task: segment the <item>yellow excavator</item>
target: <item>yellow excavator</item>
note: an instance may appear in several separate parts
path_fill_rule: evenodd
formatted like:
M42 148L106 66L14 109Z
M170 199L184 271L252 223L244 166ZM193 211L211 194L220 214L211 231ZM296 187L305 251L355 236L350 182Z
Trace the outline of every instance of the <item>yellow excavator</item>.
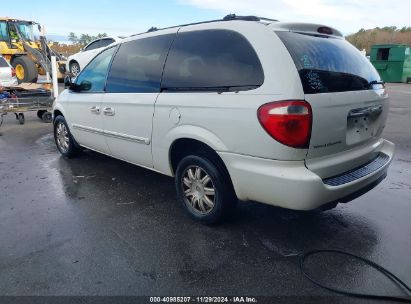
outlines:
M14 67L19 83L25 82L36 83L39 75L51 74L51 56L56 56L57 62L57 78L60 80L64 79L66 68L66 63L63 57L59 54L53 51L48 44L41 26L37 22L14 19L7 17L0 17L0 54ZM37 28L39 35L35 34L36 30L35 25Z

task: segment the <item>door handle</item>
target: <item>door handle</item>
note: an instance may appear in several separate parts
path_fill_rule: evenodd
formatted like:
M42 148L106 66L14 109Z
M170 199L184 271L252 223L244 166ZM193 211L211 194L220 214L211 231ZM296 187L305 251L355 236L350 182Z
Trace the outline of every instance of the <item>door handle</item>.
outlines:
M96 114L100 114L100 108L95 106L92 106L90 109L91 112Z
M103 109L103 113L107 116L114 116L115 114L115 112L113 108L107 107Z

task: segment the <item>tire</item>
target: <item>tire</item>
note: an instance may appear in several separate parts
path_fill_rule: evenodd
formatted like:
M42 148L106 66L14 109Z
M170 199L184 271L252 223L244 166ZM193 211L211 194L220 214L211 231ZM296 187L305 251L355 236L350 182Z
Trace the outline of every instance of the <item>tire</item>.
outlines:
M57 148L64 157L71 158L79 154L81 150L79 146L71 134L66 121L63 116L60 115L55 118L53 127L54 133L54 137Z
M45 111L42 115L42 121L45 123L51 123L52 121L52 113L50 112Z
M16 71L16 76L18 80L19 83L25 82L32 83L36 83L38 78L38 70L34 62L27 56L21 56L13 59L12 64L13 67Z
M175 185L178 197L181 202L192 218L206 224L214 224L222 221L229 212L235 205L236 200L234 192L226 174L219 170L217 165L207 158L202 156L195 156L191 155L182 159L178 165L176 172ZM209 176L209 181L206 182L205 176Z
M43 114L48 111L44 110L40 110L38 111L37 112L37 117L40 119L42 119Z
M77 77L81 70L80 71L80 67L79 65L76 61L72 61L69 66L69 70L71 74L75 77Z

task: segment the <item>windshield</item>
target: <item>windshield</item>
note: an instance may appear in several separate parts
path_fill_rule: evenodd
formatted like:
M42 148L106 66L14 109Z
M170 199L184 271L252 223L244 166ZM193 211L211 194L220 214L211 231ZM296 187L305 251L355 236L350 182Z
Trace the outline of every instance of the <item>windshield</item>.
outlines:
M378 73L365 56L360 53L356 48L343 39L326 36L312 35L290 32L277 32L277 34L287 48L292 57L300 75L305 94L367 90L372 88L371 82L377 82L381 81L380 77Z
M33 26L31 23L25 22L17 22L17 26L19 30L20 33L24 39L30 41L34 41L35 39L33 31Z

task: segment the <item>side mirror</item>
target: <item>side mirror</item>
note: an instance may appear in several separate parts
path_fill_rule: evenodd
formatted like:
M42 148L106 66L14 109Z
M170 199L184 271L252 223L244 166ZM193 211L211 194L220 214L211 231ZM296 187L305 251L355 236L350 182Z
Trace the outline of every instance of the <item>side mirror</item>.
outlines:
M67 75L64 80L65 88L67 88L72 91L75 92L89 91L92 87L92 83L88 81L84 81L80 84L75 83L71 77L70 75Z
M70 90L73 84L72 79L70 75L66 75L64 79L64 82L65 88L70 88Z
M89 91L91 89L92 85L92 83L88 81L83 81L79 86L81 91Z
M69 74L65 76L64 81L65 88L75 92L77 92L81 91L81 86L76 84L75 81L75 77L72 76L74 75Z

